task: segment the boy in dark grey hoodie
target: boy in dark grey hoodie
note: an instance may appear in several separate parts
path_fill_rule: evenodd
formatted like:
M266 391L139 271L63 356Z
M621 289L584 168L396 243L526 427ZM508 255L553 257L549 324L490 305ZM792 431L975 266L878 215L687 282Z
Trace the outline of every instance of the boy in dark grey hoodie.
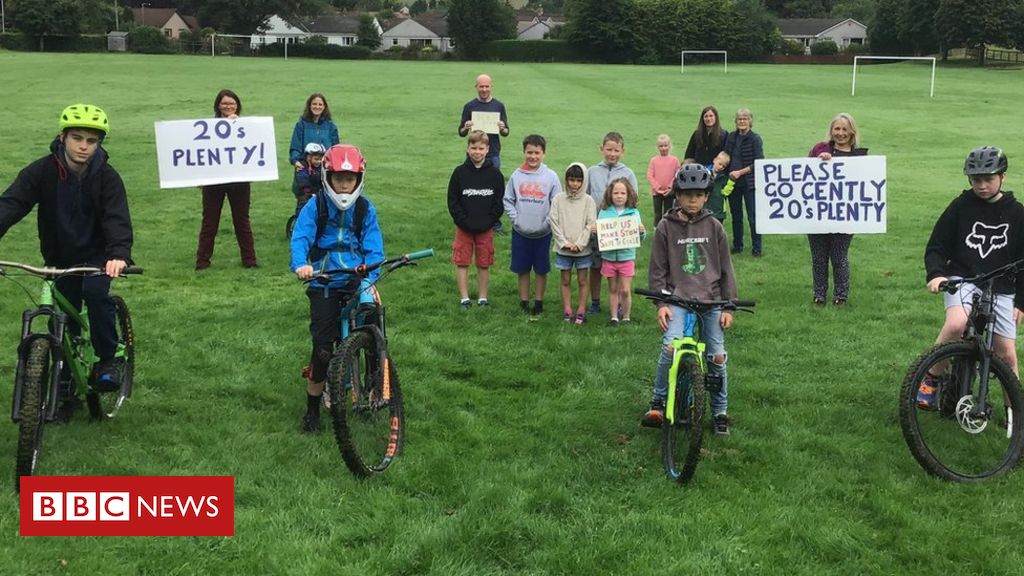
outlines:
M550 250L552 235L550 225L550 212L552 200L562 191L558 175L543 163L546 150L546 141L542 136L531 134L523 139L524 163L514 171L507 182L504 198L504 206L513 226L511 242L511 270L517 274L521 309L535 317L542 313L547 274L550 269ZM528 305L531 269L536 275L533 309Z
M686 164L679 170L673 184L673 192L676 198L676 208L665 214L656 229L649 269L649 290L658 292L666 291L682 298L702 300L725 300L737 298L737 291L728 242L722 225L705 206L713 181L706 168L697 164ZM702 314L702 339L705 343L708 366L707 384L710 391L715 434L728 436L726 351L724 344L724 330L732 326L732 311L716 309ZM669 370L673 357L672 341L683 336L686 310L659 302L657 316L663 335L662 349L658 361L651 409L643 416L642 425L659 428L663 422Z

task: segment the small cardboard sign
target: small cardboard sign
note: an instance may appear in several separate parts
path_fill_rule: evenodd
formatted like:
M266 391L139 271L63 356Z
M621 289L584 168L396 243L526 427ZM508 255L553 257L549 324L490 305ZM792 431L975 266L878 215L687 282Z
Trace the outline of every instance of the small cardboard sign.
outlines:
M610 218L604 218L596 220L599 250L603 251L629 248L636 248L641 245L640 230L640 219L634 215Z

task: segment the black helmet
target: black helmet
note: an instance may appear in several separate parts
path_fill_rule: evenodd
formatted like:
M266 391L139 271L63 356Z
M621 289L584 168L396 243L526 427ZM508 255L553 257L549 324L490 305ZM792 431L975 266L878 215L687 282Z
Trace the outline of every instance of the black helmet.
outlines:
M688 190L706 190L711 186L712 180L710 172L702 165L694 163L690 163L682 166L677 172L673 181L673 191L678 192Z
M964 174L968 176L979 175L988 175L1001 174L1007 171L1008 161L1006 156L1000 148L988 146L976 148L976 149L970 152L965 161L964 168Z

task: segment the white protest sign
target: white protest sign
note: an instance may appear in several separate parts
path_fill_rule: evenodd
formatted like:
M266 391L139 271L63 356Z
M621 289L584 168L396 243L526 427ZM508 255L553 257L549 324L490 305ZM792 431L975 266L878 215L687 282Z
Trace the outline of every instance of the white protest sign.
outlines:
M622 216L624 217L604 218L596 220L599 250L603 251L639 247L641 243L640 236L640 220L635 216Z
M155 122L155 128L160 184L161 189L210 185L236 182L275 181L278 177L273 117L241 117L234 119L222 118Z
M488 134L499 134L498 122L500 121L500 112L491 112L473 111L471 114L472 128L475 130L481 130Z
M828 161L812 158L768 159L756 160L754 166L756 223L757 231L764 234L845 233L886 233L887 201L886 157L882 156L860 156L856 157L835 157Z

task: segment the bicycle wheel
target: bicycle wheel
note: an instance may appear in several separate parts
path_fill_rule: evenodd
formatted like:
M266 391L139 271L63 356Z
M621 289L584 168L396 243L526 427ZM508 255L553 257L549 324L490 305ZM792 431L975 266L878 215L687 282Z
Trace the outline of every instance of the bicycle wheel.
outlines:
M1018 379L1002 360L993 356L990 367L987 398L984 407L978 405L980 382L979 353L976 342L956 341L938 345L921 356L909 370L903 383L900 396L900 418L903 435L914 457L927 472L944 479L957 482L975 482L1005 473L1017 463L1024 447L1024 428L1022 418L1022 396ZM928 372L940 375L936 392L937 405L926 409L917 404L918 388Z
M114 392L99 393L91 389L86 394L87 407L92 418L101 420L107 418L113 418L131 395L134 378L134 332L130 314L126 303L120 296L110 295L115 305L115 327L117 331L117 351L114 356L123 361L120 389Z
M397 372L390 357L379 358L376 338L368 332L357 331L344 340L332 359L328 372L328 391L331 402L330 410L336 440L345 464L357 477L365 477L385 470L400 451L404 426L402 397Z
M687 483L695 473L702 445L705 398L705 378L697 359L690 355L685 355L681 360L676 384L674 414L671 423L667 417L663 425L662 454L664 464L668 477L681 483Z
M34 475L41 451L46 401L46 391L49 387L51 342L44 338L35 338L29 345L24 361L21 386L22 390L16 460L15 481L16 490L20 491L20 477Z

